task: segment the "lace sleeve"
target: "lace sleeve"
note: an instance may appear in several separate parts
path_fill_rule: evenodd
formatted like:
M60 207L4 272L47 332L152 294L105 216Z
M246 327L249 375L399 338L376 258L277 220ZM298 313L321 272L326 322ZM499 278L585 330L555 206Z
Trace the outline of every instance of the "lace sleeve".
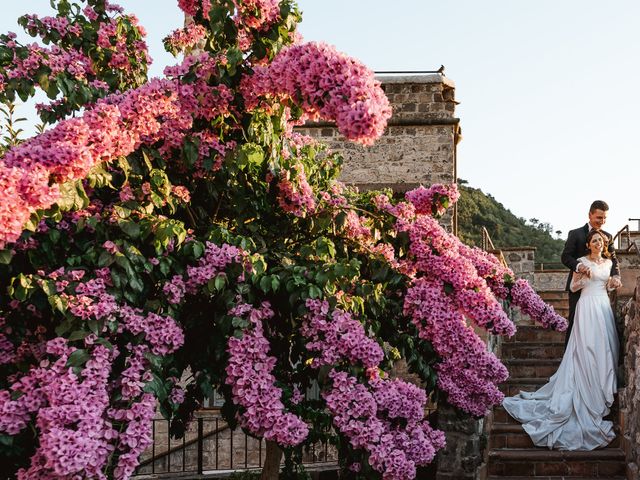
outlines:
M572 278L570 285L570 289L572 292L576 292L584 287L587 283L589 279L586 274L580 273L573 273Z

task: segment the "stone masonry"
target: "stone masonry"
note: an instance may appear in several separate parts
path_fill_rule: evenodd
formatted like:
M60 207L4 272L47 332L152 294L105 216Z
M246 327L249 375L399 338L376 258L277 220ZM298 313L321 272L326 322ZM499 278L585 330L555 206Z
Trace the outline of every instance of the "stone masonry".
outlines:
M626 387L621 396L621 402L623 421L622 429L623 445L626 454L627 466L627 478L632 479L640 478L639 464L640 460L640 411L637 407L640 402L640 276L635 283L635 294L628 302L624 310L624 343L620 351L624 356L624 364L626 376Z
M403 192L422 184L427 186L434 183L454 183L457 177L456 166L456 145L459 140L459 119L455 117L455 87L452 81L438 74L413 76L384 76L378 77L392 105L393 113L385 133L373 146L365 147L346 141L339 133L333 124L321 122L311 122L296 130L328 144L331 149L342 154L344 158L344 165L341 179L346 183L356 185L362 189L392 188L395 192ZM449 218L450 226L455 229L455 213L453 218Z

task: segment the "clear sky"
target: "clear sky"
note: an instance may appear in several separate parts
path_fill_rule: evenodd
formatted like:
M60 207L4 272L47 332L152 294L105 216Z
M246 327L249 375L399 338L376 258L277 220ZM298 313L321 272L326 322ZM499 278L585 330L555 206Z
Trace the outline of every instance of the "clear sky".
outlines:
M640 1L634 0L529 0L441 0L437 2L421 0L299 0L304 17L300 29L306 40L325 40L377 70L434 70L444 63L447 76L455 82L463 135L458 152L458 176L493 196L516 215L550 223L565 236L568 230L586 223L589 203L595 199L605 199L611 208L606 229L615 234L631 217L640 219L640 143L638 111L640 107ZM127 10L136 14L148 31L151 54L155 61L151 73L158 76L173 57L163 52L160 38L183 22L174 0L119 0ZM48 13L49 0L1 0L0 31L16 30L15 18L22 13Z

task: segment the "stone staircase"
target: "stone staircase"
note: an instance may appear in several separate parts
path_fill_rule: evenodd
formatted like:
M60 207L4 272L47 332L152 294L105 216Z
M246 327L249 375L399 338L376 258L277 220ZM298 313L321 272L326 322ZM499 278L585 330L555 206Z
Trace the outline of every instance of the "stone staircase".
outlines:
M620 446L620 436L605 448L589 452L577 452L555 451L535 446L520 424L501 407L495 407L493 414L493 419L490 429L488 463L488 480L515 480L534 479L557 480L568 479L577 480L600 479L623 480L626 472L625 455ZM501 356L510 373L510 379L501 386L506 396L516 395L520 390L533 391L541 387L557 369L564 351L564 333L550 331L525 320L518 323L518 331L513 338L503 340ZM568 298L566 292L549 291L538 292L545 301L554 306L557 312L566 317L568 313ZM613 420L619 433L619 412L617 399L607 420Z

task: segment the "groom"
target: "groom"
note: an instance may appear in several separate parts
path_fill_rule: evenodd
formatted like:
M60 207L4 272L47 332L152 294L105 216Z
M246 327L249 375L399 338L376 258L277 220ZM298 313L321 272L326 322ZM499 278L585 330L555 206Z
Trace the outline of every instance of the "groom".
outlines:
M575 314L576 306L580 297L581 291L571 292L569 287L574 272L582 272L590 275L589 268L585 265L578 262L579 258L588 254L589 251L586 245L586 238L589 232L594 229L600 230L606 221L607 215L609 208L606 202L599 200L595 200L591 205L589 212L589 222L582 227L570 231L567 238L561 257L562 263L571 270L570 271L566 285L566 289L569 293L569 309L568 326L565 337L565 348L569 340ZM608 232L601 231L608 239L607 249L611 255L612 264L611 275L614 279L611 286L617 288L621 286L619 266L615 253L612 236Z

